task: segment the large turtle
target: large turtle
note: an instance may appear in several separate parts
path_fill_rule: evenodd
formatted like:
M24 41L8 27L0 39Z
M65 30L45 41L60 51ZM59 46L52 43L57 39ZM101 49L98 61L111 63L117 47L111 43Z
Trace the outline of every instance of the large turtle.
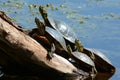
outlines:
M73 50L77 49L75 47L75 43L74 43L77 38L78 41L78 39L75 33L71 27L68 27L70 26L65 23L65 22L55 19L54 19L48 16L45 9L43 8L45 7L40 6L39 10L44 20L46 26L47 26L51 27L57 31L65 38L67 46L68 44L72 47L72 51ZM82 44L80 45L81 51L81 53L83 49L83 45ZM79 43L81 43L80 40Z

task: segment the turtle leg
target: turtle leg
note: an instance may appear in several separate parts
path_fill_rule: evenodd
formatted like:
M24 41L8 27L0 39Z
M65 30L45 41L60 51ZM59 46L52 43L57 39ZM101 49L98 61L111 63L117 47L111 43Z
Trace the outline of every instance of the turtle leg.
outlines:
M95 66L93 66L91 75L92 79L93 80L94 80L95 77L97 73L97 70ZM94 53L92 51L90 54L90 57L94 62L95 58Z
M67 45L67 49L70 56L72 55L72 50L70 45Z
M75 61L71 58L72 56L72 50L70 45L67 45L68 54L70 57L68 60L72 62L73 62Z
M53 53L55 53L55 46L53 42L51 45L51 47L50 51L48 51L47 57L48 59L52 59L53 57Z
M97 71L95 67L96 66L93 66L92 71L90 77L91 75L92 80L94 80L95 77L97 73Z
M93 70L94 74L97 74L97 70L94 65Z

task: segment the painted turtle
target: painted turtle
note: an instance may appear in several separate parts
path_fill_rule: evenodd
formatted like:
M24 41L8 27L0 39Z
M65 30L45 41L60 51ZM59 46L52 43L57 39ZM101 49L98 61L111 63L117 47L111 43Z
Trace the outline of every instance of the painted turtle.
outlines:
M63 56L64 57L66 57L68 55L63 53L67 53L66 43L65 42L64 38L61 36L63 35L61 35L54 29L44 25L38 18L35 18L35 22L38 28L36 32L34 34L33 32L33 37L38 39L36 40L41 42L39 43L44 43L42 45L49 51L51 51L51 45L54 44L55 46L55 47L56 51L55 49L56 53L57 53Z
M73 50L77 49L75 48L75 44L74 43L77 38L78 41L78 39L75 33L71 27L68 27L70 26L65 23L65 22L55 19L54 19L50 17L48 17L48 16L45 9L43 8L45 7L40 6L39 10L44 20L46 26L52 27L54 29L60 33L65 39L67 46L69 44L71 46L72 50ZM81 46L81 50L83 48L83 46ZM78 42L81 43L80 41ZM83 44L81 44L81 45L82 45ZM82 52L83 51L81 51L81 52Z
M101 73L106 73L107 77L109 78L114 74L116 69L115 68L111 63L110 61L104 54L97 50L89 48L84 48L83 52L89 56L90 57L91 57L90 54L94 54L94 60L93 60L95 64L97 71Z
M95 66L94 62L92 61L90 57L89 57L85 54L78 51L72 51L71 47L69 46L71 45L67 45L68 53L70 53L71 59L69 59L76 67L88 72L91 72L91 77L94 78L95 77L97 72Z

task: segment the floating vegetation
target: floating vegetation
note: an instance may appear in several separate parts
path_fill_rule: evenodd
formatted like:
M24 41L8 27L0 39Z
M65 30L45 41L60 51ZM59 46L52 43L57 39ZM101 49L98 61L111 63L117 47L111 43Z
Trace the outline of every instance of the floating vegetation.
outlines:
M40 14L38 10L39 9L39 5L37 4L32 4L28 5L28 6L31 12L31 16L33 16L40 15ZM41 5L43 6L45 10L49 9L53 11L57 10L59 9L52 4L47 4L45 5Z
M82 20L81 19L80 24L84 24L84 21Z
M115 19L120 19L120 15L119 15L112 13L109 13L101 15L106 19L112 19L110 18Z
M11 19L15 22L17 22L17 18L13 18Z
M25 3L20 2L16 2L16 3L11 1L12 0L8 0L10 1L5 2L2 3L2 6L14 7L18 8L22 8L24 4L25 6Z
M59 7L62 8L67 8L69 7L62 4L61 3Z
M47 4L46 7L51 9L52 11L57 10L59 9L52 4Z
M92 15L90 19L100 20L104 21L105 20L120 20L120 15L112 13L106 13L104 14L93 16Z
M38 9L38 5L36 4L32 4L28 5L28 6L30 10L34 9Z
M104 3L106 1L102 0L87 0L88 3L92 3L93 4L94 2L95 5L99 5Z

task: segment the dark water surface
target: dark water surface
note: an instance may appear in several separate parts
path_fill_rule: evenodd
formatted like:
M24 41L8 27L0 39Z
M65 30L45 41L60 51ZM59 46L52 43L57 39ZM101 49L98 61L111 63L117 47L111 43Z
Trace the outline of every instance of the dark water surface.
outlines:
M26 28L31 28L35 27L34 18L37 17L41 18L39 13L38 10L38 6L41 5L45 5L49 3L50 3L55 7L51 9L59 8L57 9L59 10L48 10L50 16L54 17L55 18L59 18L67 23L76 31L77 35L84 45L86 47L94 48L99 50L105 54L110 60L117 69L116 74L109 80L119 80L120 78L120 62L119 64L120 58L120 0L58 0L60 1L56 0L0 0L0 10L2 10L6 12L9 16L13 18L13 22L14 21L18 24ZM33 5L34 3L34 7L33 9Z

